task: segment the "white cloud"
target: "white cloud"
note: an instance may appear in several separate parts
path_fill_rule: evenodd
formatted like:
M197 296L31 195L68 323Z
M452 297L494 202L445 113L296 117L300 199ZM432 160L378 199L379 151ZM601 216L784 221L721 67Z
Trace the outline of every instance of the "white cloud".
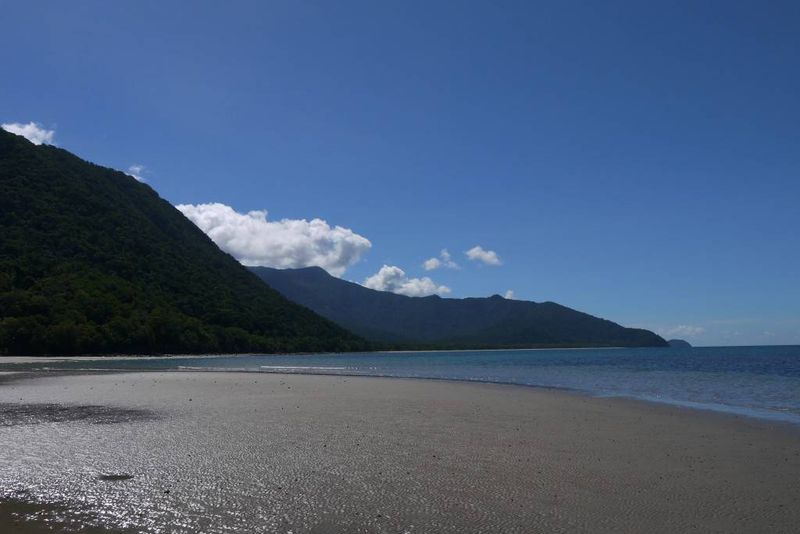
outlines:
M510 289L505 292L504 297L506 299L511 300L515 299L514 291Z
M427 271L438 269L442 264L440 260L436 257L432 257L423 262L423 268Z
M144 172L145 168L143 165L135 164L129 167L126 173L134 178L140 182L147 182L142 176Z
M408 278L405 272L398 267L394 266L383 265L383 267L375 274L365 280L362 285L368 288L383 291L388 291L403 295L415 297L427 296L435 294L441 295L450 293L451 289L446 286L437 284L427 277L419 278Z
M465 252L466 256L473 261L479 261L487 265L499 266L503 263L495 251L483 249L481 246L476 246Z
M48 144L53 144L55 132L54 130L46 130L37 123L33 122L26 123L28 124L16 123L5 123L1 125L4 130L14 134L23 136L35 145Z
M281 268L296 268L310 266L319 266L336 276L341 276L347 268L357 262L371 246L371 242L366 238L340 226L331 227L326 221L319 219L306 220L284 219L277 221L267 221L267 211L263 210L239 213L229 206L219 203L193 205L189 204L175 206L209 236L219 247L232 255L246 266L267 266Z
M427 271L434 270L440 268L458 269L460 268L458 264L452 260L451 256L447 249L442 249L438 257L432 257L426 260L423 264L423 268Z
M662 337L671 338L679 337L677 338L687 337L692 338L701 335L706 331L704 327L688 325L678 325L665 329L661 329L661 333Z

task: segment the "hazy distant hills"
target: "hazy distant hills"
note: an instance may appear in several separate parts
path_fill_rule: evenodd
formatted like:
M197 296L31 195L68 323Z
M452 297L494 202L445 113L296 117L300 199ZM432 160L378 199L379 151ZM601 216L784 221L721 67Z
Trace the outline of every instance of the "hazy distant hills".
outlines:
M540 303L505 299L499 296L483 298L449 299L437 297L409 297L370 289L329 275L325 270L316 267L284 270L253 266L252 271L268 284L290 299L309 308L367 339L387 343L447 347L614 346L667 346L666 341L650 331L625 327L551 302Z
M57 147L34 145L23 138L0 130L0 354L161 353L319 351L360 349L366 346L362 340L309 310L292 303L260 281L233 258L219 250L204 233L146 185L121 172L91 164Z

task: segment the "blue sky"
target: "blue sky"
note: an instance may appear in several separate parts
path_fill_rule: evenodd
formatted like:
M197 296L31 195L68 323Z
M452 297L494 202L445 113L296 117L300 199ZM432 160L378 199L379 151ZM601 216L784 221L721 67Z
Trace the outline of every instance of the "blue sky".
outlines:
M514 293L515 298L555 301L626 324L646 327L699 344L800 344L800 4L796 2L295 2L2 2L4 45L0 51L0 123L34 123L54 133L54 143L97 163L133 171L245 262L280 265L321 264L344 278L400 292L437 292L456 297ZM440 267L427 271L422 263L438 256ZM458 267L448 269L442 248Z

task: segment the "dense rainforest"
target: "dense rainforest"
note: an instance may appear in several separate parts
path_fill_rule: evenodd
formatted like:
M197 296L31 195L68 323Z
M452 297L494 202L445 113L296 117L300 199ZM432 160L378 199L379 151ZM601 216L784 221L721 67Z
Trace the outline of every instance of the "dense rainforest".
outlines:
M667 346L666 340L647 330L630 328L551 302L536 302L504 299L500 297L454 299L435 296L411 297L369 289L357 284L336 278L319 267L280 270L264 267L252 267L252 271L288 298L313 310L321 315L366 338L392 348L465 348L615 346Z
M204 233L150 187L121 172L89 163L57 147L33 144L22 137L0 130L0 354L19 355L111 353L135 354L176 353L318 351L346 351L366 348L365 341L308 309L287 300L222 251Z

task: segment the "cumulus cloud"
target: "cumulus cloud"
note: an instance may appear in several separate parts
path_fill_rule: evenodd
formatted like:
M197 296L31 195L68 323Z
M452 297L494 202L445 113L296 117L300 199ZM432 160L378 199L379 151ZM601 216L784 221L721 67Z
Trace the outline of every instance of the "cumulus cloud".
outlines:
M662 336L667 338L682 337L694 337L705 333L705 328L699 326L685 325L679 325L662 330Z
M4 130L17 135L23 136L35 145L48 144L53 144L55 131L45 129L37 123L32 122L26 124L18 123L4 123L1 125Z
M427 271L434 270L440 268L459 269L459 265L453 261L450 254L447 249L442 249L438 257L432 257L426 260L423 264L423 268Z
M495 251L483 249L481 246L476 246L465 252L465 253L469 260L482 262L487 265L499 266L503 263Z
M145 168L143 165L135 164L130 166L126 172L130 176L131 176L141 183L147 181L141 176L144 172Z
M423 268L427 271L438 269L441 265L441 261L435 257L433 257L428 259L423 262Z
M295 268L311 266L319 266L336 276L341 276L347 268L357 262L371 246L371 242L366 238L340 226L331 227L325 220L285 219L277 221L267 221L267 211L262 210L239 213L229 206L219 203L197 204L186 204L175 206L209 236L219 247L232 255L246 266L266 266L280 268Z
M362 285L368 288L383 291L388 291L403 295L415 297L427 296L435 294L440 295L450 293L451 289L443 285L437 285L434 281L427 277L419 278L409 278L403 270L395 266L383 265L383 267L375 274L365 280Z
M513 290L510 289L505 292L504 297L506 299L511 300L515 299L515 295Z

